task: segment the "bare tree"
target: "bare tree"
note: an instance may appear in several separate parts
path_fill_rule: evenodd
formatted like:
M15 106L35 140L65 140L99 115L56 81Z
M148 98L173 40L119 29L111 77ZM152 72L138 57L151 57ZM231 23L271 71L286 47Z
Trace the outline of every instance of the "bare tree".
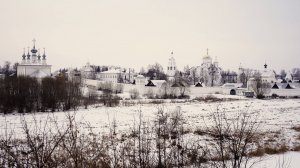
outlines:
M208 129L212 137L216 138L214 144L215 152L211 156L218 156L214 159L213 167L218 167L226 168L228 167L233 168L237 168L246 167L249 163L248 161L250 157L249 153L253 147L253 143L259 141L259 137L257 135L257 130L259 126L257 120L260 114L256 113L249 113L248 109L237 112L236 117L230 120L226 111L221 111L221 108L217 107L216 111L212 112L213 123L212 127Z
M285 78L287 74L285 70L283 69L280 71L280 75L281 79L285 79Z
M251 87L254 92L256 96L256 97L260 99L265 97L265 95L269 93L271 88L271 86L269 82L265 81L263 81L261 76L260 73L255 73L254 76L254 80L251 85L250 87Z

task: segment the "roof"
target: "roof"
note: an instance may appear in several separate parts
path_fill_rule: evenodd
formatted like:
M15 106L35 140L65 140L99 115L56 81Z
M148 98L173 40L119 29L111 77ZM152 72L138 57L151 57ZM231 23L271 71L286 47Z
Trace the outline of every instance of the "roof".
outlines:
M262 78L267 77L275 77L275 75L274 71L270 70L265 70L261 72L261 77L264 77Z
M120 73L120 69L111 69L111 70L100 72L102 74L113 74Z
M278 85L275 83L272 87L272 89L279 89Z
M201 83L199 82L194 86L197 87L203 87Z
M272 89L289 89L300 88L300 83L275 83L272 87Z
M226 88L239 88L243 86L243 83L226 83L221 87Z
M167 82L164 80L149 80L147 84L144 86L155 86L159 87L163 84Z
M137 75L136 79L137 78L141 78L139 79L144 78L146 78L142 75Z

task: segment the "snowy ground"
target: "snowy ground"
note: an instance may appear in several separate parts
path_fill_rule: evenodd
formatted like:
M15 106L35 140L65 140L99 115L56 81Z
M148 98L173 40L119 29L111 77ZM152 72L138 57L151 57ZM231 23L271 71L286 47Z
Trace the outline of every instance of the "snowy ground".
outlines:
M88 122L92 128L93 127L95 132L106 132L108 124L114 119L116 120L119 132L125 131L130 128L134 121L138 119L139 111L142 110L143 120L152 120L155 118L157 111L157 107L162 106L164 107L166 111L173 111L177 106L181 108L187 126L192 129L204 126L204 123L209 125L210 114L218 107L226 111L232 118L238 111L247 110L251 112L256 112L257 110L260 114L259 118L263 125L262 130L268 130L272 131L283 130L289 132L293 131L290 128L294 126L300 125L300 99L277 99L269 100L247 99L242 98L234 101L216 102L211 103L192 101L176 103L166 100L171 103L165 103L157 105L155 104L146 104L146 103L130 106L108 107L98 106L87 109L81 109L76 112L77 120L83 122ZM1 132L7 126L8 128L12 128L16 131L21 127L20 122L23 117L27 121L32 122L34 116L38 121L45 120L49 117L55 117L60 123L64 122L67 112L44 113L38 112L40 113L30 114L17 114L2 115L0 118L0 124ZM5 125L5 120L7 121L7 125Z
M300 167L300 152L287 152L287 153L275 155L265 156L260 162L258 158L252 159L259 162L254 165L253 167L256 168L284 168L296 168Z
M130 131L135 121L137 122L140 109L142 113L142 119L145 121L151 121L155 119L158 107L163 107L167 112L179 107L181 108L185 122L185 127L189 129L190 134L211 124L211 112L219 108L225 111L232 118L236 116L239 111L247 110L251 113L255 112L259 112L258 122L260 123L259 131L274 133L278 133L277 138L287 143L287 146L292 147L300 144L300 140L296 138L299 137L300 133L292 129L293 126L300 126L300 99L277 99L267 100L249 99L235 96L213 95L220 98L233 98L238 100L218 102L210 102L212 103L193 101L181 101L175 102L167 99L168 103L158 104L159 105L154 104L144 103L131 106L108 107L98 106L91 107L88 109L81 109L76 112L76 120L79 122L86 123L85 127L80 128L84 130L91 129L96 133L105 134L109 132L109 126L115 119L117 126L117 133L122 134ZM14 131L14 136L19 138L22 134L22 120L25 119L30 127L34 124L40 124L42 127L46 121L52 123L54 118L62 128L66 120L67 113L74 113L72 112L56 112L54 113L50 113L20 114L1 115L0 120L0 135L4 135L6 132L6 128ZM300 166L299 160L294 158L300 158L299 152L291 152L286 154L287 158L291 158L292 167L296 167L295 164ZM259 165L261 168L265 167L271 162L273 163L279 159L275 156L271 156L277 158L264 161ZM270 134L270 136L266 135L265 140L271 139L274 134Z

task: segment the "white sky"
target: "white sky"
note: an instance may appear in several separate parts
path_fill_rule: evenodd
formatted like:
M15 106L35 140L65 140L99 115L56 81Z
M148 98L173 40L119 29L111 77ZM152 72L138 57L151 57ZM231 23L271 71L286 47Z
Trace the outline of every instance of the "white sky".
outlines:
M172 49L178 66L181 70L184 65L200 65L208 47L212 58L217 57L221 66L225 69L236 70L240 63L247 67L261 69L266 60L269 67L278 71L283 68L288 70L294 67L300 67L300 0L294 0L167 0L45 0L1 0L0 7L0 64L7 60L11 62L20 61L24 47L32 46L32 39L37 38L36 46L41 48L45 47L48 58L48 63L53 65L53 70L63 67L82 67L88 60L91 64L108 65L120 65L126 67L133 67L139 70L141 66L147 67L147 65L158 61L165 68Z

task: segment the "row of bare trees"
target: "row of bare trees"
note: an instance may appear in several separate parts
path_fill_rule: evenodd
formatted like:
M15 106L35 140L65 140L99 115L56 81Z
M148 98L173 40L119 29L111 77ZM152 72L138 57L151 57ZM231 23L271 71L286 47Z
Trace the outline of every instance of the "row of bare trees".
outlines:
M63 79L57 79L48 77L41 80L34 78L26 76L22 76L18 77L14 76L10 77L8 76L3 79L0 79L0 113L9 113L15 111L22 113L24 112L45 111L51 110L52 111L63 110L76 109L80 103L81 95L80 87L78 83L70 82Z
M171 167L182 167L186 166L199 167L220 167L225 168L230 167L237 168L244 167L248 164L249 152L251 152L254 140L260 140L255 136L257 130L258 124L254 122L257 118L250 113L242 111L234 120L229 119L225 112L218 109L211 114L212 123L200 136L200 138L211 138L209 145L205 145L196 138L191 138L196 135L188 131L182 110L179 106L169 112L164 106L158 106L156 117L152 120L147 119L143 116L143 112L139 110L129 132L125 133L118 130L118 124L115 119L109 120L109 129L108 133L101 135L93 133L91 126L76 119L75 113L67 112L63 122L58 122L53 113L48 115L46 121L40 122L34 114L33 117L33 122L28 122L22 117L22 133L15 132L7 127L4 135L0 135L0 167L73 167L77 168L82 167L160 167L164 168Z

